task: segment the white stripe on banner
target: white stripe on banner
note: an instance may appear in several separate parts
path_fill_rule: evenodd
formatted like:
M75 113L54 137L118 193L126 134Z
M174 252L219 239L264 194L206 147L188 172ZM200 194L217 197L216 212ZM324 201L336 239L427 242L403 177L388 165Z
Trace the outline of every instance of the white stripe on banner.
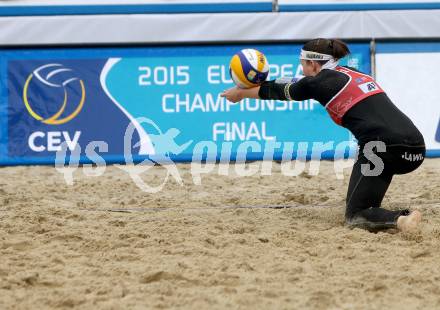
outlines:
M142 126L118 101L112 96L107 87L106 82L107 76L111 69L115 64L121 60L121 58L109 58L101 72L100 79L101 86L106 94L123 113L124 113L134 126L140 137L140 143L139 155L154 155L155 151L150 138Z

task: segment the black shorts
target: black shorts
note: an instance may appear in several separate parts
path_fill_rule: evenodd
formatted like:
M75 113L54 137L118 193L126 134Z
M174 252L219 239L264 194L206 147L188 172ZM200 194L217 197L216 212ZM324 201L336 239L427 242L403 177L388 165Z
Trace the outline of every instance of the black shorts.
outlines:
M425 145L416 145L394 144L387 145L383 143L382 145L375 146L374 147L374 140L371 145L365 144L360 148L358 155L358 160L364 158L364 163L374 164L371 159L375 156L382 160L384 167L384 173L391 174L405 174L413 171L421 165L425 157L426 151ZM382 146L386 149L381 149Z

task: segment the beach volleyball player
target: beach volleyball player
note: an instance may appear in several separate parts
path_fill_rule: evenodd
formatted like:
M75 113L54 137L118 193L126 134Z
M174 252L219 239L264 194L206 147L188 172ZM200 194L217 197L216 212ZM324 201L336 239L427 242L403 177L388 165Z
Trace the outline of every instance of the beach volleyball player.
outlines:
M318 38L307 42L301 50L300 60L305 77L298 79L281 79L262 82L259 86L245 89L236 87L224 91L221 95L231 102L237 102L245 98L284 100L298 100L314 99L324 106L335 123L349 129L358 140L359 148L358 158L353 167L347 192L345 217L347 225L373 230L397 228L403 231L410 231L417 227L421 221L421 213L416 210L411 212L407 209L397 210L388 210L381 207L381 203L394 175L410 173L420 166L425 156L425 143L422 135L410 119L395 106L377 83L369 76L351 68L338 65L338 60L348 55L350 51L346 44L339 40ZM377 163L374 159L379 159L383 164L378 174L373 172Z

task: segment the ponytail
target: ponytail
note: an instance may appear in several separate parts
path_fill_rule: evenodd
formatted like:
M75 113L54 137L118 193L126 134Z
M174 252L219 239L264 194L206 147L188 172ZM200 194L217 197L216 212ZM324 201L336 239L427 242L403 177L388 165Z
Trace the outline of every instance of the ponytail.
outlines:
M330 40L330 44L332 47L332 53L331 55L336 59L340 59L350 54L350 51L348 47L343 41L336 39L332 39Z

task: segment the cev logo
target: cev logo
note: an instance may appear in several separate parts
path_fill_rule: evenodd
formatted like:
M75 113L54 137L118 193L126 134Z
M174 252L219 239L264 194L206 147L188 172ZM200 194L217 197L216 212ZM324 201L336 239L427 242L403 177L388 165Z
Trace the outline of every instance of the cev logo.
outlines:
M84 81L76 77L72 77L60 83L54 83L49 81L54 75L64 72L72 72L73 70L65 67L60 64L47 64L36 69L28 76L23 89L23 99L26 109L33 118L46 124L53 125L58 125L66 123L76 117L82 109L84 104L86 95L85 90ZM44 117L35 112L31 104L28 94L29 87L34 77L38 79L42 83L48 87L59 88L63 88L64 92L64 98L60 108L56 113L48 117ZM81 92L81 97L74 110L66 116L60 118L65 111L68 104L68 94L66 85L75 81L79 81ZM54 68L43 78L41 71L48 68Z

